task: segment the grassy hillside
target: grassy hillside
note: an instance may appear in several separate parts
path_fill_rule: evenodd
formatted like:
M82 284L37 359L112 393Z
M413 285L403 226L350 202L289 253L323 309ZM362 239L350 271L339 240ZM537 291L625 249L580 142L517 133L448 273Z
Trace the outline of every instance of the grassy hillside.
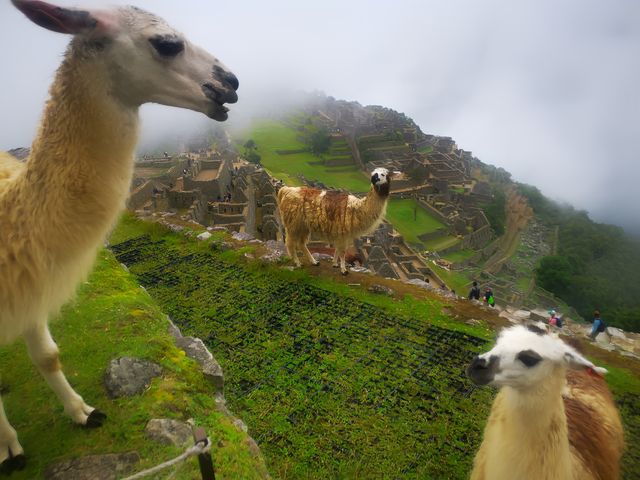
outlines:
M41 478L43 469L50 463L86 455L138 451L142 460L139 469L147 468L178 455L183 450L146 441L143 434L146 423L152 418L194 419L198 425L204 426L217 447L212 450L219 479L260 478L257 472L263 467L262 461L253 457L246 442L246 435L238 431L226 417L216 411L212 388L203 377L195 363L185 357L183 352L175 348L167 331L168 321L155 303L121 267L110 252L100 251L96 269L87 282L82 285L76 300L64 309L58 321L52 324L52 331L61 349L61 358L67 378L88 403L105 412L109 416L103 427L95 430L86 430L74 425L63 413L62 407L29 360L22 342L0 349L0 362L4 365L2 379L4 405L10 420L18 433L28 459L27 470L14 473L11 478L15 480ZM149 390L139 396L114 400L107 399L102 383L103 375L110 360L125 355L149 359L161 365L164 371L162 378L155 379ZM192 479L198 474L197 464L195 460L181 467L174 479Z
M467 318L497 318L464 302L446 303L440 298L395 282L376 279L393 287L399 293L393 298L372 295L356 285L373 281L371 276L352 274L347 281L329 268L291 271L246 260L259 247L251 246L221 253L207 243L199 243L126 217L112 238L114 252L185 332L203 337L225 369L227 396L234 410L243 418L264 452L271 473L277 478L467 478L494 392L474 386L464 377L464 367L477 351L486 348L494 333L484 325L466 325ZM639 470L640 407L637 395L640 391L637 363L593 351L599 365L613 366L609 381L622 406L630 450L625 459L626 478L636 478Z
M249 136L257 145L262 165L274 176L283 180L287 185L301 185L300 181L296 175L303 174L306 178L319 181L329 186L344 188L353 192L366 192L369 188L369 183L366 175L354 166L340 167L327 167L321 164L321 159L308 152L282 155L276 152L280 150L292 150L308 148L308 145L298 139L301 133L280 122L264 120L255 124Z

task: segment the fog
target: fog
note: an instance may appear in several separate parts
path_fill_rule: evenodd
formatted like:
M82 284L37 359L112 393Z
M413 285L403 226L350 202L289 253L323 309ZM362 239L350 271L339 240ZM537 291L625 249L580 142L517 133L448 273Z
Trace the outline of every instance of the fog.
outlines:
M237 125L270 107L292 102L300 91L320 90L337 98L390 107L411 116L424 132L454 137L460 147L471 151L483 161L507 169L516 180L537 185L546 195L589 211L593 219L621 225L640 234L640 201L638 152L640 148L640 2L632 0L497 1L452 0L445 2L423 1L348 1L324 0L320 2L237 0L233 2L150 0L131 0L135 4L160 15L231 68L240 80L239 104L231 106L230 125ZM34 26L6 0L0 0L0 42L4 45L0 97L4 119L0 133L0 150L30 144L49 86L68 39ZM210 121L200 114L157 106L143 107L143 144L150 145L157 137L168 141L197 129L211 128ZM81 6L98 6L106 3L87 0Z

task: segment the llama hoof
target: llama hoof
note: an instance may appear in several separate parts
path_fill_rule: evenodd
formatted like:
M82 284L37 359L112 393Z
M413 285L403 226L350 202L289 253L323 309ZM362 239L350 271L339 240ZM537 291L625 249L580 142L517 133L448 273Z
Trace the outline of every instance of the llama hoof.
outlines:
M10 454L10 457L0 464L0 474L6 475L10 475L12 472L22 470L26 467L26 458L24 454L20 454L12 457Z
M103 423L107 417L104 413L96 409L90 413L84 426L86 428L96 428L101 427Z
M344 275L348 275L349 271L347 270L343 271L341 271L341 274Z
M320 264L320 262L319 261L315 261L311 264L314 266L319 266Z
M339 264L335 264L331 266L334 268L339 268Z

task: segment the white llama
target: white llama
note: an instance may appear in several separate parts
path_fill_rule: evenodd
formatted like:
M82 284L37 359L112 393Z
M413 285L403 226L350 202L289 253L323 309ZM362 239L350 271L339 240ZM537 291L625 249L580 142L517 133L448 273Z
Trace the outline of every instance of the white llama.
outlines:
M474 461L471 480L610 480L619 478L619 465L624 443L620 417L602 374L607 370L595 366L574 349L558 338L534 327L515 326L503 331L492 350L475 358L467 370L468 376L479 385L490 384L501 388L494 402L485 428L483 441Z
M384 217L389 196L391 178L396 172L390 173L386 168L376 168L371 175L372 188L363 199L352 195L306 187L282 187L278 192L277 197L280 214L285 231L287 250L297 266L301 265L296 249L302 250L309 262L314 265L318 264L306 246L312 234L331 243L335 246L334 267L338 267L339 260L342 274L347 274L345 252L353 240L376 229Z
M50 30L74 35L51 88L41 124L27 163L21 163L5 155L0 155L0 343L6 344L23 335L31 358L74 422L87 427L100 427L106 416L85 403L68 383L60 367L58 349L49 332L48 321L73 294L79 282L86 277L94 262L97 250L124 207L132 177L134 149L138 134L138 110L141 104L151 102L195 110L219 121L226 121L228 109L222 104L237 102L238 81L235 76L213 56L189 42L160 18L134 7L127 7L93 11L63 8L40 1L12 0L13 4L33 22ZM0 402L0 462L4 471L22 468L25 463L23 450Z

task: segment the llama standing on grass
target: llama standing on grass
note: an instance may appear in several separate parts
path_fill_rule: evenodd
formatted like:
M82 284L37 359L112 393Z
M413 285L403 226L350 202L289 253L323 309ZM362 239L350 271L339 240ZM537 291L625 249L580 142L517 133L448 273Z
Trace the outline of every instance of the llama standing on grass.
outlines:
M353 240L376 229L384 217L389 197L391 174L386 168L376 168L371 175L372 186L366 197L362 198L347 194L305 187L282 187L278 192L277 198L281 217L285 231L287 250L297 266L301 265L296 249L302 250L311 264L318 265L306 246L312 234L333 244L335 250L333 266L338 268L338 258L342 274L347 274L345 251Z
M138 134L138 110L140 105L150 102L196 110L218 121L226 121L228 109L222 104L237 102L238 80L217 59L193 44L155 15L133 7L94 11L61 8L39 1L13 0L13 4L36 24L53 31L74 35L51 89L41 125L27 162L21 163L5 155L0 155L0 343L8 343L23 335L31 358L74 422L87 427L100 427L106 416L87 404L70 386L60 368L57 347L49 332L47 322L73 294L78 284L90 271L98 249L124 206L132 178L134 149ZM0 461L2 469L10 471L24 466L23 450L0 402Z
M501 388L494 402L484 433L484 439L474 461L471 480L609 480L619 478L619 463L623 448L623 433L620 417L602 374L607 371L595 366L575 350L556 337L534 327L515 326L502 332L492 350L475 358L467 370L468 376L478 385L492 384Z

